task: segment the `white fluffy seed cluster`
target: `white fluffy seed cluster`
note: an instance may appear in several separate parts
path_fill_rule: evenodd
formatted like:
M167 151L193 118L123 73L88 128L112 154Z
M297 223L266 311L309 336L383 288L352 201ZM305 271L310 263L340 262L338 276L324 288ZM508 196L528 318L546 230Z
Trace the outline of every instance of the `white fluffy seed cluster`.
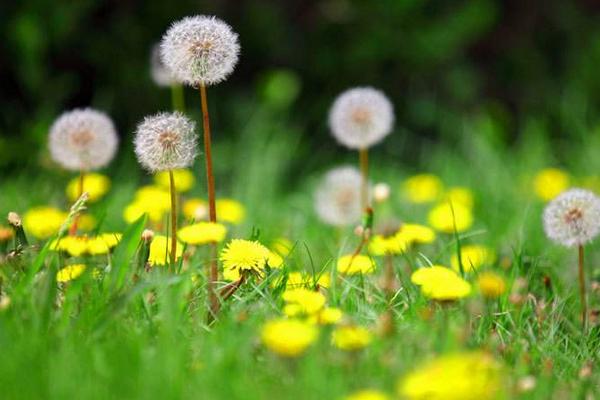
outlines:
M161 58L160 49L160 45L157 44L152 47L150 61L150 74L152 79L158 87L168 87L173 85L177 83L177 81L171 72L163 62Z
M546 234L550 239L559 244L569 247L584 245L594 239L600 231L600 198L590 191L582 189L571 189L562 193L549 203L546 207L543 214L543 223Z
M181 113L161 113L146 117L137 127L134 142L136 156L141 165L150 172L155 172L190 167L196 155L196 143L197 139L194 122Z
M339 143L351 149L363 149L371 147L381 141L391 132L394 122L394 113L392 104L384 93L371 87L356 87L348 90L340 94L333 103L329 115L329 124L331 132Z
M118 136L112 120L105 113L89 108L84 109L75 109L64 113L57 118L51 127L49 133L49 148L52 158L66 169L77 171L86 171L98 169L104 167L113 159L118 147Z
M330 170L326 174L317 188L315 194L315 209L317 214L323 222L336 226L345 226L357 223L360 219L362 213L361 202L361 175L357 168L349 166L344 166Z
M228 24L217 18L209 16L194 16L185 18L174 23L163 36L161 44L161 55L163 62L172 73L177 80L192 86L197 86L202 83L206 85L216 84L226 79L233 71L238 59L240 48L237 35Z

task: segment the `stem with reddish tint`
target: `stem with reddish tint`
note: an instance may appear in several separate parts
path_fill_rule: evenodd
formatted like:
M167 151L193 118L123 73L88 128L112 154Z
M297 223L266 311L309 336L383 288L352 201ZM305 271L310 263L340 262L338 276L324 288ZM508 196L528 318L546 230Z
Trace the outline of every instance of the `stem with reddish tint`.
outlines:
M587 325L587 308L586 289L584 267L584 249L582 245L578 245L578 265L581 305L582 323L582 327L585 332Z
M207 100L206 87L204 83L200 83L200 87L201 103L203 119L203 128L205 160L206 173L208 190L209 214L209 220L214 223L217 221L215 199L215 189L212 160L210 123ZM215 290L215 286L218 279L217 252L217 244L212 242L210 254L210 266L208 284L209 312L214 317L218 309L218 299Z
M170 189L171 201L171 250L170 254L171 268L175 269L177 246L177 209L176 190L174 176L172 170L169 170Z
M78 185L78 192L76 201L78 199L83 195L84 189L85 172L82 170L80 170ZM71 236L75 236L78 228L79 215L80 214L76 215L69 231L69 235Z
M361 206L363 210L369 207L368 182L368 148L361 148L359 151L359 160L361 176Z

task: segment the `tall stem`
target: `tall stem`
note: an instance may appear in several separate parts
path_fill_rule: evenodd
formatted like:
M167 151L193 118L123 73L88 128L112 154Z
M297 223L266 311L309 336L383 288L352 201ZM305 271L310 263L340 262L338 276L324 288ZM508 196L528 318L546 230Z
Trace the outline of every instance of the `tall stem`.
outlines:
M368 182L368 148L361 148L359 151L359 160L361 176L361 205L363 210L369 207Z
M76 200L80 198L83 195L84 189L85 172L82 170L80 170L78 185L77 199ZM79 213L74 219L73 223L70 228L69 233L70 236L75 236L77 232L79 219Z
M212 160L211 143L211 136L209 114L208 110L206 88L204 83L200 83L200 87L201 103L203 118L204 148L205 154L205 161L208 191L209 213L209 218L210 222L217 222L215 200L215 189ZM218 279L217 252L217 243L212 243L211 245L210 258L211 256L208 286L209 310L209 315L208 319L212 320L216 314L219 305L217 295L215 291L215 286Z
M174 83L171 87L171 97L172 107L174 111L185 112L185 103L183 87L180 83Z
M584 267L584 249L582 245L578 245L578 259L579 281L580 290L582 321L582 327L585 332L587 325L587 308L586 289Z
M175 269L176 258L177 250L177 206L175 181L174 179L173 170L169 170L170 187L171 205L171 243L170 254L171 268Z

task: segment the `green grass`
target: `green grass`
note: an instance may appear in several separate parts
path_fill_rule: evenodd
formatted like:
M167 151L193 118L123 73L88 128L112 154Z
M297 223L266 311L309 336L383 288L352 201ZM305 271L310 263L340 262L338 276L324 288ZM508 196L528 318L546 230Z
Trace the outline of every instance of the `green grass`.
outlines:
M191 259L189 271L173 276L160 267L133 280L135 251L144 221L127 227L122 220L122 211L138 185L151 180L138 170L128 144L109 172L114 184L109 196L89 210L105 217L103 229L125 231L125 237L110 259L112 271L99 281L87 273L62 292L53 281L55 272L66 260L39 245L14 258L1 258L2 291L11 297L11 306L0 314L0 391L2 398L168 399L175 398L228 399L339 399L357 389L376 388L394 395L397 379L437 353L480 347L493 353L504 365L511 398L546 399L595 398L600 392L597 370L585 379L578 376L585 363L597 364L600 332L596 325L584 336L579 326L575 252L557 247L545 238L541 225L542 203L533 197L529 181L538 168L561 163L576 176L589 176L599 169L592 150L599 139L573 140L559 152L542 134L529 133L509 146L480 125L455 132L455 140L437 144L424 142L396 153L384 144L372 152L372 179L390 183L394 192L389 202L375 210L375 224L391 217L425 224L428 207L407 204L398 193L401 180L413 173L423 171L437 173L447 185L465 185L474 190L476 222L471 230L461 236L461 244L476 243L494 247L500 261L485 268L502 272L510 285L522 281L523 305L514 305L506 295L488 305L477 295L444 309L427 301L409 281L408 268L425 264L425 258L445 266L456 249L455 237L441 235L436 242L393 260L396 271L405 284L394 300L395 333L392 337L376 339L368 348L354 355L339 351L330 344L330 328L321 328L319 341L303 356L294 360L281 359L267 351L259 341L260 326L268 319L282 315L280 293L267 282L252 281L224 306L216 324L205 326L205 292L192 283L191 273L203 273L204 253L199 252ZM387 306L378 282L383 263L373 277L339 278L331 269L337 255L351 251L357 240L350 228L339 231L321 224L313 213L312 192L324 166L356 161L354 155L341 152L334 160L320 150L312 155L302 143L302 129L261 107L256 111L239 111L240 128L229 141L216 136L217 192L241 200L249 211L245 223L232 229L230 237L248 238L256 228L265 244L282 235L296 243L283 271L302 270L331 273L335 284L327 292L328 304L341 307L349 320L374 328ZM3 177L0 210L23 212L33 205L50 204L67 207L62 189L70 176L35 163L26 170ZM589 280L600 278L600 250L596 244L587 247L587 271ZM536 388L523 394L516 390L520 378L535 376ZM597 292L590 292L590 309L597 310L600 305ZM200 177L193 194L202 197L205 185ZM194 169L203 178L200 159ZM433 310L432 318L423 318L426 310ZM88 261L105 265L106 258ZM555 152L561 155L560 162L552 157Z

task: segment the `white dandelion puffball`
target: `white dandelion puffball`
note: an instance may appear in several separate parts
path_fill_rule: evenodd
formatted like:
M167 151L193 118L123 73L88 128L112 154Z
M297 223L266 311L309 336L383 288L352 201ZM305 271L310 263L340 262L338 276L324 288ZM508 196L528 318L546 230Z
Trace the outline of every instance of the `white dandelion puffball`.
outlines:
M356 168L349 166L344 166L330 170L326 174L317 188L315 194L315 209L317 214L325 223L336 226L345 226L357 223L360 219L362 214L361 199L361 184L362 180L360 172Z
M356 87L348 90L339 95L334 102L329 113L329 125L333 135L339 143L351 149L364 149L368 148L384 139L392 131L394 120L394 113L392 104L386 96L380 91L371 87Z
M164 87L169 87L177 83L178 83L171 72L168 68L163 62L161 58L160 51L160 45L154 45L152 48L150 60L150 74L152 79L157 86Z
M549 203L544 210L543 217L544 230L549 238L559 244L569 247L580 246L589 242L595 238L600 231L600 198L590 191L582 189L571 189L562 193Z
M114 125L111 119L105 113L89 108L84 109L76 109L64 113L56 119L49 131L49 148L52 158L68 170L81 171L95 170L106 166L114 157L117 150L119 139Z
M150 172L155 172L190 167L196 155L196 147L197 136L195 132L195 123L180 112L174 113L161 113L146 117L137 127L134 141L135 153L141 165Z
M161 47L161 55L163 62L172 73L177 80L196 87L200 84L210 85L218 83L226 79L232 72L237 63L240 50L238 36L229 25L216 17L204 16L194 16L185 18L172 24L162 38Z

